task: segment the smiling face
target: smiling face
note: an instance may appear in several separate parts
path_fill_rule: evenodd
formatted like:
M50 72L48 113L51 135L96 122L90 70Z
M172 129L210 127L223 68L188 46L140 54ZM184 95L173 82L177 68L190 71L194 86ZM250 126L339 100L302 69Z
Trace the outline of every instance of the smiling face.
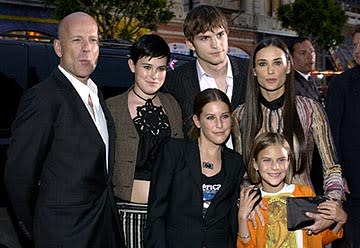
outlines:
M285 83L287 75L290 73L291 66L286 57L285 52L281 49L277 47L273 46L269 46L259 50L255 56L255 63L254 74L257 78L260 88L262 95L269 101L279 98L283 94L285 90Z
M223 65L227 63L226 55L228 51L228 36L226 30L223 28L219 27L215 28L211 31L210 30L204 33L200 33L194 36L193 41L186 40L186 44L191 50L195 51L199 62L204 68L210 65L214 66Z
M59 39L54 40L54 46L56 54L60 57L60 66L86 85L90 75L94 70L96 66L99 53L98 30L97 25L94 19L86 14L77 12L66 17L59 26Z
M202 109L200 116L193 115L193 120L196 127L200 129L200 141L203 143L209 143L217 145L221 145L226 141L230 134L231 130L231 115L229 107L225 102L219 101L213 101L206 104Z
M289 166L290 161L288 152L282 145L278 144L274 144L267 147L259 152L256 158L257 159L253 159L253 166L258 172L260 176L262 185L264 191L271 193L275 193L282 189L284 182Z
M146 99L152 96L157 93L157 92L163 84L165 79L167 66L167 57L159 57L151 58L146 56L138 59L135 65L131 59L128 60L130 70L134 73L135 79L134 90L141 96Z

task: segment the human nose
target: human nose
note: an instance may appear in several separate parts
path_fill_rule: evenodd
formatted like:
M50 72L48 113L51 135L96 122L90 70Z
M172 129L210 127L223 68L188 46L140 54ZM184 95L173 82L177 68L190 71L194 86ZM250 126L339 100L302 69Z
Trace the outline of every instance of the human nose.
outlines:
M222 128L223 127L223 123L221 118L217 118L216 121L216 127L218 128Z
M82 46L82 50L85 51L90 51L90 42L87 40L83 40Z
M279 161L273 160L271 162L271 168L275 170L276 170L280 168L280 163L278 162Z
M274 67L272 65L268 65L268 69L267 67L268 74L273 74L274 72Z
M158 76L159 72L155 69L153 69L150 71L150 75L152 79L154 79L158 78Z
M216 38L212 38L211 41L211 47L214 48L218 48L218 44L219 42L217 38L215 37Z

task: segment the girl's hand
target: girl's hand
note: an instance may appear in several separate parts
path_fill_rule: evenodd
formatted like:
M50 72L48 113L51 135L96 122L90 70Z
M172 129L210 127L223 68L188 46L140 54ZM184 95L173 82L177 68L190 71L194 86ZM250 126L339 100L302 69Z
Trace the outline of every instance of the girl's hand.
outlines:
M253 210L254 205L261 196L258 195L257 196L255 191L252 191L254 187L255 186L250 186L245 188L245 187L241 189L240 194L240 198L238 214L238 218L239 222L242 221L247 221L249 217L250 214Z

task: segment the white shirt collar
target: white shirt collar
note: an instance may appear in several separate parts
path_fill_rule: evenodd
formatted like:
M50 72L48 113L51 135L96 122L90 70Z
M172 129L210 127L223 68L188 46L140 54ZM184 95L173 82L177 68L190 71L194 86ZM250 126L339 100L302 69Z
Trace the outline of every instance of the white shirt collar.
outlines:
M199 82L201 82L202 77L206 76L209 77L213 77L204 71L206 70L204 70L199 62L198 58L196 61L197 76L198 75ZM227 78L226 82L228 83L229 86L230 84L232 85L233 74L231 65L230 60L228 56L226 56L227 62L227 73L226 78ZM227 80L230 79L232 80Z
M86 85L72 75L59 65L58 66L59 69L71 83L80 96L82 100L86 103L88 102L88 97L90 93L90 95L94 106L99 106L98 90L96 84L89 78Z
M307 80L310 80L311 78L311 73L305 74L297 70L296 70L301 76Z

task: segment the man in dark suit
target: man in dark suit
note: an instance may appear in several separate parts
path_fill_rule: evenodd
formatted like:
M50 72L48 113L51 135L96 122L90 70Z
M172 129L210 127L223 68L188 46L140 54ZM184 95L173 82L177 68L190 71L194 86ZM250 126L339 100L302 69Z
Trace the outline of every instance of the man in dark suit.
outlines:
M316 52L310 39L306 37L297 37L289 46L289 50L292 56L295 70L295 84L296 94L310 98L315 100L321 103L320 93L316 85L315 80L311 76L311 71L315 70L316 56Z
M12 126L12 137L8 152L8 159L5 170L5 182L12 206L15 212L19 226L27 237L33 240L35 247L47 248L72 247L82 248L97 247L124 247L113 196L111 179L113 174L115 130L112 118L96 85L89 77L95 68L99 54L98 29L95 20L86 13L76 12L67 16L59 23L58 38L54 42L55 53L60 57L60 63L47 80L36 85L27 91L21 100L16 118Z
M197 55L197 59L186 64L168 73L166 79L164 86L164 90L172 94L181 106L184 125L184 134L187 135L190 128L190 120L193 109L193 103L196 95L201 91L208 88L217 88L225 92L231 101L232 110L244 101L247 74L248 60L236 58L227 55L228 49L228 36L229 30L227 20L223 13L214 6L200 5L189 12L184 21L183 28L187 46Z
M354 30L352 37L353 47L353 56L357 64L355 67L344 72L330 81L326 103L326 111L328 115L330 126L334 140L339 162L342 166L344 176L347 182L346 190L350 191L344 204L344 208L348 213L348 220L345 226L344 238L336 242L332 247L360 247L360 217L359 213L360 207L360 182L359 178L360 172L359 160L360 148L360 61L360 26L357 26Z

